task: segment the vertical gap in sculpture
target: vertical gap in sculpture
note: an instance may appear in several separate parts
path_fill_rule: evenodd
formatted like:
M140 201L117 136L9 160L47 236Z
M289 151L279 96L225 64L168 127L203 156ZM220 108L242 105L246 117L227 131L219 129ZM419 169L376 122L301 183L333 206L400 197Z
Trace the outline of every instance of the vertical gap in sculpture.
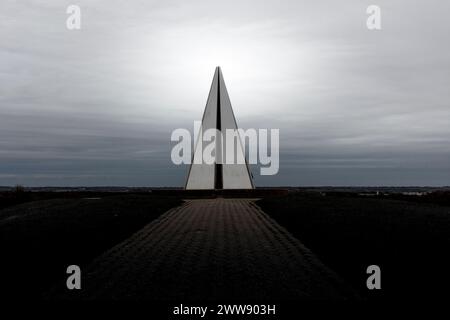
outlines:
M216 147L215 151L216 157L215 162L216 160L215 167L215 184L214 189L223 189L223 184L222 159L222 143L220 135L216 137ZM217 73L219 73L217 79L218 83L217 98L217 103L216 124L216 128L219 133L221 133L221 111L220 88L220 68Z

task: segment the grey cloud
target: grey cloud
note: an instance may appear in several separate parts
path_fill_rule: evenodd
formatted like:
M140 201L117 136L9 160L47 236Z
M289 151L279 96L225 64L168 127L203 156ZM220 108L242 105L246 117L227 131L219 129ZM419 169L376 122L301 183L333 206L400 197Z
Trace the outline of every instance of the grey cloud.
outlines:
M383 30L376 32L367 31L365 24L367 3L359 1L169 1L77 1L82 9L82 30L69 32L65 27L65 9L72 1L19 1L4 0L0 5L0 185L22 184L29 185L119 185L182 186L187 168L174 166L170 161L170 132L182 126L192 130L192 121L201 118L215 65L222 65L238 124L245 128L280 128L280 174L272 177L261 177L253 170L257 185L448 185L450 180L450 46L447 41L450 30L446 15L450 8L449 1L377 1L382 9Z

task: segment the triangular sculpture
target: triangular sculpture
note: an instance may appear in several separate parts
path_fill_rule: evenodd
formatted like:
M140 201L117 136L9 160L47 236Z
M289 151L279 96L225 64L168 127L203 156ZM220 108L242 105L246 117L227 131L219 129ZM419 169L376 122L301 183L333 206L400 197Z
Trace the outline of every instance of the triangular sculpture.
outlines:
M200 163L196 164L193 160L190 166L185 188L194 190L199 189L254 189L254 185L246 158L244 163L236 163L232 164L220 163L220 160L213 164ZM222 132L225 139L225 129L237 129L237 125L222 74L220 67L216 67L214 76L201 124L202 132L204 132L208 129L217 129ZM205 147L205 143L199 143L199 141L195 141L195 145L193 158L202 154ZM216 145L217 154L216 160L222 156L220 143ZM237 148L241 148L241 152L244 151L240 136L237 139ZM225 141L221 142L225 147Z

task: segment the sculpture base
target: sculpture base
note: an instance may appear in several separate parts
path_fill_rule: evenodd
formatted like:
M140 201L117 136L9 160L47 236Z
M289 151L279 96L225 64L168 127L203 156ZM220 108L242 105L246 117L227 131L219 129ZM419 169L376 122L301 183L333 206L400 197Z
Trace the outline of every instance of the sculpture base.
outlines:
M210 190L202 189L196 190L174 189L156 189L152 190L152 193L160 195L164 195L179 196L187 198L214 198L218 197L231 198L260 198L270 196L280 196L288 194L289 190L280 188L259 188L255 189L220 189Z

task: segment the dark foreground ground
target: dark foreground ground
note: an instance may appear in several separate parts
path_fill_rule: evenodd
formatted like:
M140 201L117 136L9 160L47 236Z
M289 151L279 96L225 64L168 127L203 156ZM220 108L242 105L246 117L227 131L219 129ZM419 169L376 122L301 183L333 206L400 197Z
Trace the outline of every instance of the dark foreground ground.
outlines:
M426 196L412 196L394 195L369 198L350 193L337 193L327 194L316 192L298 192L288 196L261 200L257 204L273 218L296 236L326 264L356 288L362 296L369 299L406 300L448 300L450 284L450 193L439 193ZM381 290L368 290L366 286L366 268L370 265L378 265L381 269Z
M358 196L354 193L291 192L288 196L268 197L257 202L260 207L308 248L328 267L347 283L358 291L359 295L370 300L389 299L394 301L413 298L423 300L444 299L448 297L450 263L448 257L450 246L450 208L447 194L429 197L408 196L371 198ZM0 194L0 247L1 257L0 274L2 297L12 299L39 299L66 278L66 266L77 263L84 270L91 267L93 261L143 228L170 208L182 204L180 197L156 195L150 193L132 194L89 192L29 193L20 190L14 193ZM372 264L380 265L382 273L382 290L376 292L368 291L365 284L367 276L366 267ZM234 265L236 278L250 267L227 258L226 266ZM195 228L191 238L193 244L206 234L202 228ZM189 245L183 252L186 259L191 259L196 254ZM208 209L201 209L196 222L206 221ZM228 230L224 236L247 235L235 230ZM240 249L230 256L242 259ZM207 283L204 289L213 290L215 283ZM179 224L180 228L190 230L188 225ZM274 258L277 250L268 250ZM268 282L277 283L273 276ZM211 247L212 241L206 241L206 245ZM247 228L251 228L251 224L246 221ZM173 256L172 262L179 258Z
M216 198L189 200L182 205L169 211L143 228L125 241L112 248L99 257L86 269L83 279L84 287L78 291L68 291L64 282L58 283L49 295L47 299L94 300L144 300L200 304L205 303L223 303L231 300L242 303L257 303L281 301L341 300L357 298L353 290L334 273L323 265L316 257L295 238L258 208L251 199Z
M53 193L31 194L19 192L15 201L25 201L25 203L0 209L0 246L1 258L0 269L1 297L8 299L41 299L41 295L57 281L66 278L66 267L73 264L79 265L82 270L98 255L125 239L170 208L180 204L182 200L172 197L153 196L149 194L73 193ZM8 198L14 198L14 195L8 194Z

